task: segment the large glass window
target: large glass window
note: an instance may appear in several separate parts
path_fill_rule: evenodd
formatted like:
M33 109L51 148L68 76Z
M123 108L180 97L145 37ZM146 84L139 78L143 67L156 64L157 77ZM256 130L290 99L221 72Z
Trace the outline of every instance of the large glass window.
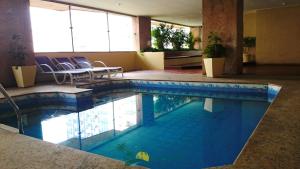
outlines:
M49 8L31 7L30 9L32 29L34 49L35 52L68 52L72 51L72 39L70 30L70 26L69 13L68 6L59 4L55 4L54 6L49 6Z
M136 37L135 34L134 17L104 12L104 11L95 10L65 5L51 2L37 1L31 1L31 18L34 48L35 52L90 52L113 51L135 51L135 41Z
M110 46L110 50L113 51L131 51L135 50L135 37L134 24L133 17L115 14L109 13L108 16L109 26Z
M107 28L107 16L106 12L91 10L84 8L72 7L71 13L72 15L73 36L74 44L74 51L78 52L95 51L109 51L108 26Z

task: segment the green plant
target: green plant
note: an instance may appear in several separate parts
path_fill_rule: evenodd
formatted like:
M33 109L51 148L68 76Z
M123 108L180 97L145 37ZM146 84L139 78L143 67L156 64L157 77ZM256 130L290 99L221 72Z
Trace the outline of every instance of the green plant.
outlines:
M154 41L154 47L159 50L164 50L168 45L170 42L170 38L173 26L169 26L165 24L160 24L160 25L152 30L151 33L152 36Z
M192 32L190 32L187 36L186 43L187 45L189 50L195 50L195 48L194 47L196 42L201 42L201 38L200 37L196 38L194 36Z
M170 38L170 42L172 43L173 49L174 50L182 50L183 48L184 42L185 44L187 40L187 36L185 32L181 29L176 29L178 30L172 31Z
M245 47L252 48L250 47L255 47L256 45L256 37L244 37L243 42L243 46Z
M22 36L18 34L14 34L11 39L11 45L10 43L9 53L11 57L12 57L16 64L16 66L24 66L26 58L28 55L26 51L26 47L22 45L23 41Z
M221 43L222 43L222 40L217 33L211 31L208 37L208 44L204 50L204 54L209 58L215 58L224 56L225 54L226 49L225 48Z
M186 42L188 46L188 47L190 50L194 50L194 46L196 41L192 33L193 32L190 32L187 37Z

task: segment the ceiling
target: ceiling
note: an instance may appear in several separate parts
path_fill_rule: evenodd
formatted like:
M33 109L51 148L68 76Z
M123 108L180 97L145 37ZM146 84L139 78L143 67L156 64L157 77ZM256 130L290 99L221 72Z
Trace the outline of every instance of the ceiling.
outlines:
M202 4L202 0L56 0L58 1L71 3L94 7L118 12L138 16L150 16L154 19L169 22L176 23L184 25L193 26L200 26L202 23L201 18ZM253 10L286 6L300 5L300 0L245 0L245 11L249 11Z

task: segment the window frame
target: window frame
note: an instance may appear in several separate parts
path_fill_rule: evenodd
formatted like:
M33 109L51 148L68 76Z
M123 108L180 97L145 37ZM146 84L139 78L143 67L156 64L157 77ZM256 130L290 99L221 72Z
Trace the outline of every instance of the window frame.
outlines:
M135 52L137 49L136 42L137 38L136 36L137 34L136 29L137 28L133 27L132 34L134 40L132 41L133 49L131 50L111 50L111 33L109 25L109 15L110 13L113 14L121 15L125 16L132 17L133 25L135 25L135 23L134 23L137 16L121 13L92 7L85 6L69 3L59 2L55 2L47 1L45 2L51 3L65 5L68 7L69 19L69 30L71 38L71 41L72 51L67 51L62 53L70 53L68 52L77 53L101 53L99 52L103 53L108 52L106 53L117 52ZM72 7L77 7L85 9L97 11L105 13L107 20L104 24L106 24L107 30L107 35L108 36L104 37L108 39L108 50L106 51L87 51L75 50L74 33L73 29L74 29L73 25L72 14ZM48 51L39 52L33 51L36 53L58 53L62 51L52 51L46 52ZM37 7L35 6L30 4L30 7ZM42 6L38 6L38 8L43 8Z

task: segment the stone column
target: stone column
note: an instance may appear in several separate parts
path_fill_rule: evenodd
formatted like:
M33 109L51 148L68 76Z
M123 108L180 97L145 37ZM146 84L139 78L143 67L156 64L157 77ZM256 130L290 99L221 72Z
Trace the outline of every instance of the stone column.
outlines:
M191 31L195 39L197 39L197 41L195 43L194 48L197 49L201 49L201 42L198 41L199 37L202 41L202 27L191 27Z
M15 85L15 81L12 72L13 59L9 55L9 48L11 41L12 36L15 34L21 35L23 40L23 44L26 48L29 57L26 60L26 65L34 65L34 58L32 38L30 18L29 9L29 0L0 0L0 24L1 22L0 31L0 82L6 86L11 86Z
M151 46L151 19L150 17L142 16L138 16L137 19L137 51L144 50L142 49L150 48Z
M227 74L238 74L242 73L242 50L243 28L243 7L244 3L243 0L203 0L203 48L205 48L207 44L207 38L210 32L216 32L222 37L223 43L226 47L226 51L225 72Z

